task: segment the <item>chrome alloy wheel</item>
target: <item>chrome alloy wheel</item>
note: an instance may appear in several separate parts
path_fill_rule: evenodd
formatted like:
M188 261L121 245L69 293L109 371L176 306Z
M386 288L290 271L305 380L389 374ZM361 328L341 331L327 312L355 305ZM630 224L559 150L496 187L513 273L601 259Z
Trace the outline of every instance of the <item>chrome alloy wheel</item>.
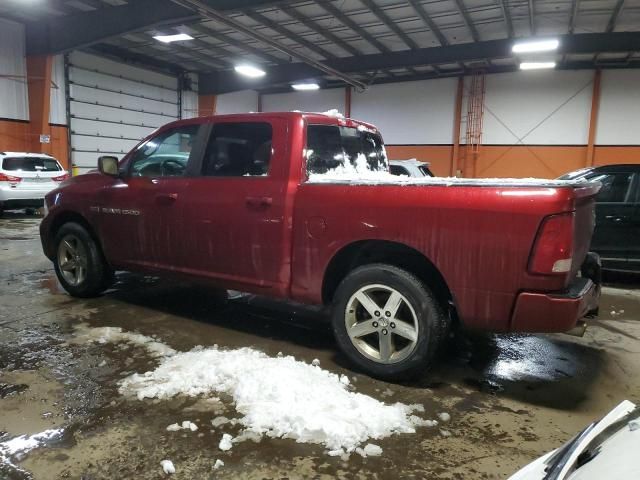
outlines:
M63 277L68 284L73 286L77 286L83 283L86 278L88 261L88 254L86 249L77 236L70 234L63 237L58 247L57 258L60 271Z
M378 363L387 364L400 362L409 356L416 347L419 334L419 327L415 311L406 297L392 287L380 284L373 284L362 287L349 299L345 312L345 322L348 335L354 347L365 357Z

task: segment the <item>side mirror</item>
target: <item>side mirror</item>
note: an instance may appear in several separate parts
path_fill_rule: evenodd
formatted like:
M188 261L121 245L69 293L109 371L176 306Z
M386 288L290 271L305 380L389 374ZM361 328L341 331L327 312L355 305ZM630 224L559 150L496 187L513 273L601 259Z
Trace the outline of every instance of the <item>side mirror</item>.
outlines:
M102 156L98 158L98 170L102 173L109 176L115 177L119 177L118 162L117 157L111 156Z

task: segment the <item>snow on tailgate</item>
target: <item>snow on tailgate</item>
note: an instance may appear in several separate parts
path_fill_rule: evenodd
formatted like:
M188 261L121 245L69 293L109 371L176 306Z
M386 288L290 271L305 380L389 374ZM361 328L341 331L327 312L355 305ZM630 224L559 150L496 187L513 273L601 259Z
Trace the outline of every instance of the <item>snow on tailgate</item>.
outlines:
M215 346L210 348L197 347L187 352L177 352L167 346L156 370L131 375L120 382L119 393L139 399L167 399L177 396L210 396L221 393L230 395L241 417L239 422L247 432L272 437L293 439L297 442L323 444L333 455L353 451L369 439L379 439L398 433L414 433L417 426L429 426L437 423L417 417L412 413L425 411L421 405L407 405L399 403L387 405L371 397L355 392L339 375L290 357L272 357L251 348L224 350ZM157 340L138 334L127 334L119 329L115 332L109 327L91 328L81 325L79 335L83 340L102 342L106 341L135 343L150 350L155 356L160 349Z

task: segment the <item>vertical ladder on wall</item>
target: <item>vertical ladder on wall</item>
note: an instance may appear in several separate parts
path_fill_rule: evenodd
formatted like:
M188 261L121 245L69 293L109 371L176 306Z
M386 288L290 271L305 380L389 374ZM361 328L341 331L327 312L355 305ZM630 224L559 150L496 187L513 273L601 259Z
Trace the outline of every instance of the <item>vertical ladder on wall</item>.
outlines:
M476 70L470 76L470 84L468 92L467 103L466 130L466 145L464 159L464 176L469 177L475 177L476 173L476 165L479 155L482 143L483 120L484 112L485 86L485 70Z

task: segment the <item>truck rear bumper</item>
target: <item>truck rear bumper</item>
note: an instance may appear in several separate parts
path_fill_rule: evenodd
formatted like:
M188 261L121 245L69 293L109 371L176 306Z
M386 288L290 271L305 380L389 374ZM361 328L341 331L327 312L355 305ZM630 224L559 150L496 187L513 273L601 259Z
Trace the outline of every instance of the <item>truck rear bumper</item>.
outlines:
M576 278L567 291L561 294L522 292L517 297L511 323L511 330L519 332L565 332L572 329L580 319L593 312L597 312L600 295L600 270L599 259L595 254L590 254L587 259L588 264L583 267L583 276Z

